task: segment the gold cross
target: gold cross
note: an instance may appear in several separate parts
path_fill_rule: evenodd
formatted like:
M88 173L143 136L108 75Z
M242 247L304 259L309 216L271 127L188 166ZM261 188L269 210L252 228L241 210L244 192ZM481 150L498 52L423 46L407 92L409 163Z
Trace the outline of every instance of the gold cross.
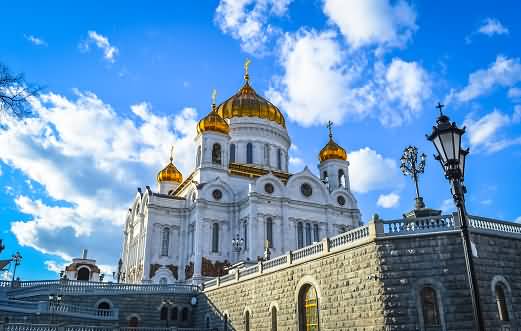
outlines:
M251 60L250 59L246 59L245 63L244 64L245 74L247 77L249 70L249 65L251 64Z
M329 137L332 138L332 130L333 122L329 121L328 120L326 127L328 128L329 132Z

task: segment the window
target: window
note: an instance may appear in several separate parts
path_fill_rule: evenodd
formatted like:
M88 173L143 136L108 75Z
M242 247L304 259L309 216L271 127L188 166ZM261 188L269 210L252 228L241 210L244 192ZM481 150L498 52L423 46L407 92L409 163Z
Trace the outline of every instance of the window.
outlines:
M244 250L248 249L247 248L248 240L247 233L248 235L247 227L247 223L246 220L243 224L244 238L243 236L244 240Z
M495 290L496 302L500 321L509 321L509 317L506 300L505 293L504 289L502 285L498 283L495 287Z
M90 271L88 268L84 267L82 268L80 268L77 274L77 280L84 281L89 281L90 279Z
M98 310L97 315L104 316L109 316L111 308L111 306L108 302L104 301L103 301L99 303L97 307Z
M270 162L269 154L270 152L270 148L268 144L265 144L264 147L264 164L268 166L269 166Z
M345 176L344 172L341 168L338 172L338 183L339 187L346 187Z
M311 236L311 225L308 223L307 222L305 227L306 229L306 245L311 245L312 241Z
M212 226L212 252L217 253L219 250L219 225L218 223L214 223Z
M206 318L206 322L205 327L208 329L210 329L210 317L207 316Z
M303 226L302 222L299 222L297 225L297 246L298 248L302 248L304 246L303 241Z
M228 316L226 313L224 316L223 326L223 330L225 331L228 331Z
M236 148L235 144L231 144L230 147L230 156L229 161L230 163L234 163L235 161L235 151L236 153L235 148Z
M245 313L245 321L244 319L245 327L245 331L250 331L250 313L251 312L247 311Z
M435 290L431 287L424 287L421 291L420 296L421 294L422 306L423 318L424 326L427 327L437 326L440 325L440 321L439 314L437 298Z
M201 146L198 146L196 156L196 165L198 168L201 164Z
M215 164L221 164L221 145L217 143L214 143L212 149L212 163Z
M135 328L137 328L139 323L138 317L134 316L132 317L128 320L128 327Z
M277 309L276 307L272 307L271 316L271 331L277 331Z
M318 224L314 224L313 227L313 232L314 242L318 242L320 240L319 235L319 228Z
M282 152L280 148L277 151L277 167L278 169L282 169Z
M319 315L318 300L317 293L314 287L310 285L305 285L301 290L299 297L299 331L319 331Z
M168 319L168 308L165 306L163 306L160 311L160 320L162 320L163 321Z
M173 321L177 321L178 319L178 309L177 307L173 307L171 311L170 318Z
M170 233L170 229L168 228L164 228L162 232L161 247L161 256L168 256L169 242Z
M188 317L189 313L188 307L187 309L186 307L182 309L181 316L181 320L184 321L188 321Z
M246 163L250 164L253 163L253 147L252 143L248 143L246 147Z
M268 248L273 248L273 221L271 217L268 217L266 220L266 239L268 242Z
M165 277L161 277L159 281L159 284L162 285L166 285L167 283L167 278Z

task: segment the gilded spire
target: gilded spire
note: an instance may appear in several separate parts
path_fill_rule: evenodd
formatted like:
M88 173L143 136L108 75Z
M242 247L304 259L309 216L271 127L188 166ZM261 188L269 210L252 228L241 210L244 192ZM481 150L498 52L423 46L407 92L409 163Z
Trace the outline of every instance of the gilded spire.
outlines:
M246 82L249 82L249 65L251 64L251 60L250 59L246 59L245 64L244 62L244 67L245 73L244 78Z

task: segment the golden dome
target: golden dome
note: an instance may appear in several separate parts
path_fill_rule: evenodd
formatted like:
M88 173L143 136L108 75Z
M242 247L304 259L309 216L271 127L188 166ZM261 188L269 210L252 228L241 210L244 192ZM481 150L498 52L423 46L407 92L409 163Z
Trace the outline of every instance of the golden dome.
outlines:
M331 129L332 123L330 122L328 123L329 133L329 140L327 144L322 148L319 154L319 158L320 162L322 162L331 159L338 159L346 161L347 159L347 154L345 149L340 146L333 140L332 135Z
M197 132L200 133L207 131L212 131L219 132L225 134L229 134L230 129L228 124L215 110L215 104L214 109L205 117L198 122L197 127Z
M158 183L165 182L175 182L180 183L184 180L183 179L181 172L176 168L172 162L173 162L173 157L170 157L170 162L165 168L158 172L158 173L156 177Z
M222 103L217 108L217 113L223 118L228 119L234 117L256 117L266 119L277 123L285 128L285 120L280 110L270 102L257 94L255 90L249 85L249 77L247 69L249 62L245 66L246 72L244 77L245 79L245 83L237 93Z

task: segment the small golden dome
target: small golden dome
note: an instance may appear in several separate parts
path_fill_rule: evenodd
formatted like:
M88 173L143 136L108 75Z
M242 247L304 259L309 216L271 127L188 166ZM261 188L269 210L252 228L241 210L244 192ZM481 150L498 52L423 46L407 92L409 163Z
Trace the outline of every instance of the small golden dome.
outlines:
M223 118L228 119L234 117L256 117L266 119L277 123L285 128L285 120L283 115L277 107L263 97L259 96L249 83L249 75L247 69L249 62L247 60L245 67L245 83L237 93L222 103L217 108L217 113Z
M347 155L346 150L337 144L333 139L331 130L332 124L331 122L328 123L329 133L329 140L327 144L322 148L319 154L319 158L320 162L322 162L331 159L338 159L346 161L347 159Z
M219 132L225 134L229 134L230 129L228 124L216 111L215 100L217 92L214 88L212 95L212 111L205 117L198 122L197 128L197 132L200 133L207 131L212 131Z
M174 166L173 161L173 157L170 157L170 162L165 168L158 172L157 176L156 177L158 183L165 182L175 182L180 183L184 180L183 179L181 172Z

